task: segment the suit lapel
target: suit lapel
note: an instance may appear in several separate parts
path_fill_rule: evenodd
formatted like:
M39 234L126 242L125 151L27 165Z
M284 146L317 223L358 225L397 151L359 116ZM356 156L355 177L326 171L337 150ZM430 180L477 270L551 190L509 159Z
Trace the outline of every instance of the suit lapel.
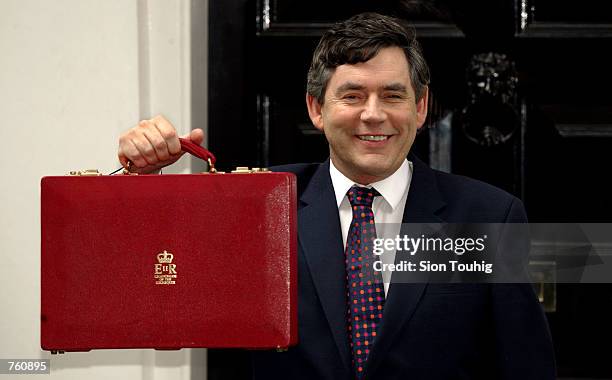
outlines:
M400 331L413 315L427 283L394 283L393 274L383 312L383 318L378 335L371 350L366 371L366 378L372 375L382 360L386 355L394 339L399 335ZM445 204L440 194L437 186L434 172L415 156L411 154L408 159L413 162L413 173L402 222L407 223L438 223L443 221L436 214ZM397 262L399 254L395 256Z
M298 211L298 218L299 242L303 252L320 301L331 330L341 358L347 370L350 370L350 358L346 325L346 293L344 253L337 205L329 172L329 160L319 166L300 199L302 206Z

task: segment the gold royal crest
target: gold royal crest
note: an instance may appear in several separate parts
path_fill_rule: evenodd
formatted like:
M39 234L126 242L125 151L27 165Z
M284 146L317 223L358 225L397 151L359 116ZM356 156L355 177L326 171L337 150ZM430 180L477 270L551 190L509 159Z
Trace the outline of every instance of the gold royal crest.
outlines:
M177 278L176 265L172 263L173 258L173 254L165 250L161 253L157 254L158 263L155 264L154 278L156 279L156 284L161 285L166 285L175 284L175 279Z

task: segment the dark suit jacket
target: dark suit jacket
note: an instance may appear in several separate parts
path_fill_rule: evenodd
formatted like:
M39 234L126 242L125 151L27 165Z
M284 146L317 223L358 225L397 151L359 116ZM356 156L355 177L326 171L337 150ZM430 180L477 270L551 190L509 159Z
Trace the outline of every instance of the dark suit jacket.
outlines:
M552 343L545 317L530 284L417 284L391 283L385 304L382 324L371 351L366 369L366 379L521 379L555 379L555 373ZM298 316L299 344L285 352L260 351L252 353L254 379L329 379L340 380L351 379L350 356L346 326L346 305L344 255L338 211L327 162L320 164L301 164L272 168L276 171L289 171L297 174L299 199L298 208ZM429 222L526 222L526 216L520 200L496 188L481 182L432 170L415 157L410 156L414 170L403 219L404 223Z

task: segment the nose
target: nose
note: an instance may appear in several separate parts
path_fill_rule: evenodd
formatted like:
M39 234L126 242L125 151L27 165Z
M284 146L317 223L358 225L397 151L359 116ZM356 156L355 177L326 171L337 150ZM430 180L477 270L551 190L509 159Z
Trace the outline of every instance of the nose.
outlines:
M381 103L379 98L376 96L372 96L368 98L368 99L361 114L361 120L366 123L380 123L386 120L386 114Z

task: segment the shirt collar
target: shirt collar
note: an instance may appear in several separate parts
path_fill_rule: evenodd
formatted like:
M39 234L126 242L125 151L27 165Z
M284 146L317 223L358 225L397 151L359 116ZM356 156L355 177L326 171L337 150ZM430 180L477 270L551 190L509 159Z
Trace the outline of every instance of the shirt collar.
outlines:
M375 188L389 205L394 209L398 206L410 182L412 171L412 163L405 159L400 167L390 176L380 181L375 182L368 185L358 184L356 185ZM330 158L330 174L338 206L339 208L349 189L356 183L345 176L336 168Z

